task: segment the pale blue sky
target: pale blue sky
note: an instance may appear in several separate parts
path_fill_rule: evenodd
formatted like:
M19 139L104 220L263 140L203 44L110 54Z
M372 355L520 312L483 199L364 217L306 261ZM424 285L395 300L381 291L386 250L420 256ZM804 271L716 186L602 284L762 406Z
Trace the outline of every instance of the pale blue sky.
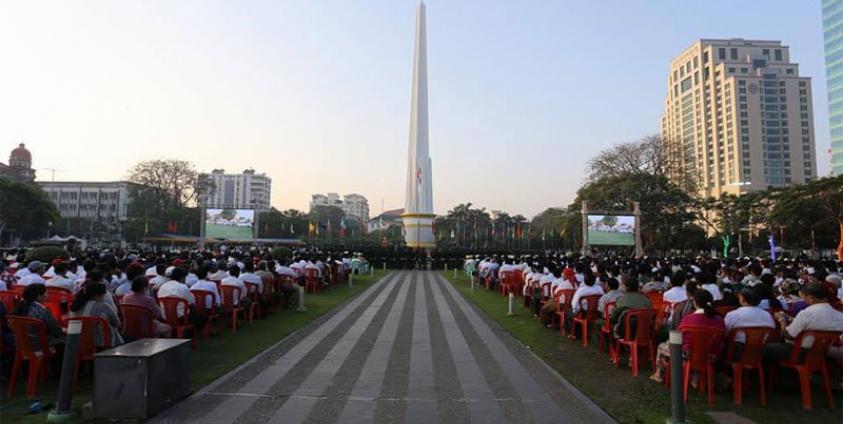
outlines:
M415 1L146 1L8 1L0 4L0 41L4 63L0 70L0 150L8 151L23 139L32 150L36 168L58 167L57 180L117 180L137 160L173 156L190 160L201 170L254 168L273 177L272 203L277 207L306 209L311 192L357 192L369 198L373 216L380 211L382 198L387 209L403 206ZM812 77L820 175L827 175L829 139L819 0L693 1L428 1L430 130L435 212L443 213L461 201L531 216L549 206L569 204L582 180L585 161L606 146L658 132L670 60L698 38L778 39L791 47L791 59L799 63L801 74ZM39 170L39 179L50 179L50 171Z

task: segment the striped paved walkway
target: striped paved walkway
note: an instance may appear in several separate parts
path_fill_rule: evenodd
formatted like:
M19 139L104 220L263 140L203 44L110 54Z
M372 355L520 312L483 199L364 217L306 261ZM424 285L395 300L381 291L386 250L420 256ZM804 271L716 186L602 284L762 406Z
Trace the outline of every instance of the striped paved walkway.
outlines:
M233 372L225 376L154 419L155 423L372 423L464 423L534 422L539 423L612 423L612 419L527 350L489 318L481 315L438 273L420 271L393 272L334 312L288 337Z

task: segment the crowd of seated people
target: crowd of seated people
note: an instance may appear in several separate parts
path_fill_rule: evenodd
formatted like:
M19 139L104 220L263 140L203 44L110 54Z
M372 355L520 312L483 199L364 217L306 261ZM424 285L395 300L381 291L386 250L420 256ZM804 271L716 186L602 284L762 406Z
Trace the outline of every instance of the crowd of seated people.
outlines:
M841 284L843 262L803 258L774 261L757 258L719 259L705 258L661 258L589 257L558 254L554 255L516 257L503 255L467 258L463 266L475 284L502 293L514 293L524 296L524 304L543 326L555 327L572 339L582 339L584 330L570 324L577 319L591 327L587 334L601 346L608 346L612 361L618 364L625 345L632 346L624 337L643 337L642 350L653 363L652 380L663 384L670 359L668 337L670 330L683 333L684 363L695 362L694 355L708 355L720 390L741 389L729 364L744 364L758 351L760 367L769 379L779 366L810 372L826 373L838 381L832 387L843 388L843 288ZM650 323L649 332L626 331L625 324L644 318ZM699 373L691 373L690 384L699 387L704 383ZM803 390L803 406L810 407L810 395ZM588 313L589 305L596 305L597 312ZM815 360L818 355L826 357L827 363ZM631 313L632 321L625 319Z
M182 251L154 252L91 250L66 255L48 262L27 259L24 250L8 253L0 259L0 332L2 339L0 376L11 376L17 353L30 349L36 352L46 352L59 363L68 325L71 320L91 319L98 324L92 330L93 349L102 350L139 338L156 337L183 337L196 339L211 319L230 319L234 329L238 323L265 316L272 309L286 309L294 302L301 286L308 282L323 288L346 281L351 270L351 256L301 250L289 258L274 258L270 251L253 248L224 251ZM249 314L223 314L226 308L249 311ZM27 326L16 333L14 322L22 322ZM230 304L226 303L224 292L232 293ZM42 331L46 334L48 346L42 346ZM19 317L35 319L27 321Z

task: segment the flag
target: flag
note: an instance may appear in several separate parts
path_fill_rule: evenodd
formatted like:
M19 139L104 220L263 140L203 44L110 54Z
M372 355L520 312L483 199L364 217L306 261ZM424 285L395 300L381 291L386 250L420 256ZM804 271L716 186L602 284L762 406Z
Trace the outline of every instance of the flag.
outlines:
M175 222L169 222L168 225L168 232L171 233L176 233L177 231L177 227Z
M149 226L147 221L145 221L144 226L144 235L147 235L149 231Z
M313 221L309 221L308 226L309 235L319 234L318 233L316 226Z
M455 238L455 233L453 228L450 233L450 238L453 239Z
M294 235L294 228L292 223L290 223L290 228L289 226L290 232L291 233L289 234Z
M516 238L521 238L523 233L522 231L522 227L521 223L518 223L516 226L516 232L515 230L516 236Z
M347 235L347 229L346 222L344 218L342 218L340 224L340 229L341 227L340 234L343 237Z

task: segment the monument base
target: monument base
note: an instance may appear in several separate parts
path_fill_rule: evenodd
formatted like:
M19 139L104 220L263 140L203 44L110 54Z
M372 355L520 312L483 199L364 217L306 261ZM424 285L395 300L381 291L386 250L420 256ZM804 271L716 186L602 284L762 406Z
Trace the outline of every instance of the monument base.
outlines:
M435 247L435 241L433 231L433 223L435 218L435 214L406 214L401 216L404 229L404 237L407 247L416 249L423 248L431 248Z

